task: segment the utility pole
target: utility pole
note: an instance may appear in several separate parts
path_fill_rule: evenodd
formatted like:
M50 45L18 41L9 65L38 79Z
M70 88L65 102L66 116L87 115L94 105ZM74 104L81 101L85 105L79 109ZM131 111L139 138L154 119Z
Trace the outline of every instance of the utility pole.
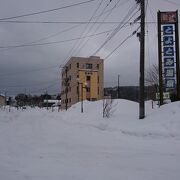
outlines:
M7 92L5 92L5 103L4 110L6 108L7 102Z
M6 109L7 101L7 92L4 93L5 98L4 103L4 109Z
M46 107L48 111L48 93L46 89Z
M79 83L81 84L81 113L83 113L83 83Z
M141 15L141 20L140 27L141 25L140 40L140 77L139 84L140 88L139 97L139 119L144 119L145 115L145 107L144 98L145 100L144 93L144 67L145 61L144 63L145 57L144 59L145 51L145 0L137 0L137 3L140 3Z
M68 106L68 76L67 75L68 69L67 65L65 68L66 79L65 77L65 88L66 86L65 91L65 95L66 93L65 100L65 108L67 112Z
M119 100L120 96L120 90L119 83L120 75L118 73L118 88L117 89L118 93L117 91L118 98Z
M78 96L78 103L79 101L80 97L79 99L80 94L79 87L79 81L77 82L78 84L78 92L77 90Z
M159 96L158 100L159 102L159 106L163 105L164 104L163 100L164 102L163 95L163 83L162 68L162 47L161 32L161 25L160 21L161 23L160 11L158 11L158 17L157 15L158 19L157 18L158 26L158 51L159 67Z
M78 82L78 102L80 97L79 88L79 84L81 87L81 113L85 112L84 111L83 104L84 97L84 93L83 90L86 89L87 89L87 85L83 86L83 83L79 82L79 79Z

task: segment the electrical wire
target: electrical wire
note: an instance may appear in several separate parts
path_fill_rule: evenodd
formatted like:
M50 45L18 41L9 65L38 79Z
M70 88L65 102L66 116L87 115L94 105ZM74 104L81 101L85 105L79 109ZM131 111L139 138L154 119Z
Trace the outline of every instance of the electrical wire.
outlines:
M18 72L16 72L4 74L0 74L0 78L7 76L12 76L20 74L25 74L34 72L41 71L49 69L57 68L59 66L57 65L55 66L51 66L43 68L35 69L31 70L27 71L29 70Z
M105 21L110 15L120 2L122 0L118 0L118 2L115 2L117 3L113 6L114 7L110 9L112 10L108 12L108 13L104 18L102 22L102 24L99 24L94 31L94 33L100 28L103 23L104 21L105 23ZM83 42L81 46L80 46L78 51L77 51L75 56L84 48L90 39L89 37L84 43ZM128 2L127 0L126 2ZM102 13L104 13L103 11Z
M7 85L9 86L5 85L6 87L7 88L18 88L23 87L24 88L29 86L33 87L34 86L40 86L44 84L49 84L51 82L52 83L53 82L57 82L60 80L58 79L54 79L52 80L47 82L43 82L36 84L38 83L33 84L35 83L31 84L27 84L19 85ZM2 88L4 85L1 85L1 89Z
M89 23L90 23L98 11L101 6L103 2L103 0L101 0L99 4L88 21L84 29L81 33L79 37L81 38L87 30L88 28ZM71 57L73 53L76 49L79 44L80 41L78 39L78 41L74 43L73 47L69 50L67 57L64 59L63 63L67 62L70 57Z
M17 48L24 47L39 46L45 45L56 44L62 43L69 42L77 40L82 39L89 37L89 38L92 37L100 35L113 31L112 29L110 30L109 30L101 32L94 34L93 34L86 36L80 37L69 39L58 41L49 42L41 43L35 43L18 45L0 46L0 49Z
M105 61L107 59L119 48L130 38L136 34L137 30L135 31L124 39L115 49L104 58ZM139 29L139 28L138 27L138 29Z
M0 21L12 19L16 19L18 18L31 16L41 14L47 13L60 10L72 7L77 6L84 4L86 4L97 0L89 0L87 1L80 2L73 4L72 4L65 6L60 7L46 10L42 11L41 11L30 13L19 15L8 17L0 18Z
M50 83L51 84L43 88L41 88L37 90L30 91L30 93L34 93L41 92L46 90L46 91L51 88L55 86L56 84L57 86L57 80L56 82Z
M96 55L109 41L123 28L126 24L125 22L123 25L121 24L118 25L115 29L108 37L104 42L93 54L94 55ZM123 19L123 21L127 21L126 20L133 12L138 6L136 3L135 6L134 6L129 10L127 14ZM133 14L128 20L129 21L139 10Z
M26 44L31 44L39 42L46 40L47 40L54 37L67 32L80 26L81 25L75 25L69 28L67 28L61 31L57 32L53 34L51 34L45 37L32 41L28 43L23 43Z
M0 23L13 23L28 24L34 24L32 23L37 24L71 24L84 25L88 23L89 24L115 24L124 23L128 23L130 24L134 22L130 21L90 21L92 22L84 21L0 21ZM146 23L151 24L153 24L157 22L158 21L153 20L155 21L146 21ZM180 23L179 21L178 23Z
M147 3L147 7L150 13L152 18L155 23L154 22L155 28L156 31L157 29L157 22L155 16L152 11L150 4L151 3ZM144 23L149 24L147 22Z
M84 29L81 33L79 37L81 38L84 34L84 33L87 29L89 24L92 20L93 18L96 14L99 8L101 7L103 0L101 0L98 6L97 7L88 21ZM74 50L78 44L79 41L78 41L76 42L75 42L73 46L69 51L66 57L61 64L61 65L65 63L66 61L67 63L67 61L70 57L70 55L71 57Z
M178 5L180 5L180 3L175 2L170 0L160 0L162 1L166 2L165 1L171 4Z
M102 15L103 15L106 9L111 3L113 1L109 1L109 2L104 8L98 18L96 19L95 23L94 23L91 25L86 33L87 34L92 30L94 26L101 16ZM75 57L84 46L85 48L86 43L87 45L88 39L87 41L83 43L84 42L79 41L79 43L74 52L73 53ZM100 25L92 32L95 33L102 24L98 24ZM113 10L113 9L114 8L110 9Z

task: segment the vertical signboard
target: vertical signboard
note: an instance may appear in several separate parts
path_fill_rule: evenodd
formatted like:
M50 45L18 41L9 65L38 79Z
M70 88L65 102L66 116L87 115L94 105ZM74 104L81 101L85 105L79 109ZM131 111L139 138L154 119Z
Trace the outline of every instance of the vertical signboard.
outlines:
M178 32L178 13L177 11L173 12L160 12L159 10L158 15L158 39L159 59L159 85L160 101L160 105L164 104L163 103L163 93L166 92L171 92L175 94L178 100L179 98L180 100L179 74L179 41Z

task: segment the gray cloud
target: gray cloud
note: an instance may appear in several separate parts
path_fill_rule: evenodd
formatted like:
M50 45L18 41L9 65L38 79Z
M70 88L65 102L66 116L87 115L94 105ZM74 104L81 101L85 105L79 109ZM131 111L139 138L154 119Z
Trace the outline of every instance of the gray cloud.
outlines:
M7 91L11 95L26 91L26 92L43 93L47 90L52 93L58 93L60 90L60 71L59 66L64 63L71 49L76 44L77 46L77 41L72 41L70 42L40 46L24 47L5 50L0 49L0 92L4 92ZM117 84L117 77L120 73L120 81L121 85L137 85L139 78L139 42L136 36L134 36L126 42L105 61L105 86L112 86ZM0 22L0 46L4 46L26 44L46 37L71 27L75 24L26 24L4 23ZM75 3L73 0L18 0L1 0L0 13L0 18L13 16L21 14L34 12L62 6ZM27 17L18 19L18 20L33 21L86 21L90 18L100 2L100 0L84 5L50 13ZM152 64L157 62L157 32L156 25L152 23L146 26L146 50L146 68ZM170 3L165 0L151 0L149 3L146 18L147 16L147 21L156 21L156 14L158 10L171 10L172 11L180 9L180 4L178 0L169 0L173 2ZM79 41L80 43L81 50L76 51L71 55L76 56L89 56L93 54L101 44L102 44L109 34L103 34L89 39L87 43L83 46L83 44L87 39ZM113 49L138 27L138 25L128 26L123 29L110 41L106 44L98 54L102 58L106 57ZM106 21L122 21L129 8L136 2L133 0L121 0L122 5L119 7L114 9ZM78 27L53 37L40 42L48 42L65 40L81 36L83 31L87 26L85 25L79 25ZM92 27L88 34L93 34L98 27L96 33L108 30L116 27L117 24L96 25L89 24L88 27ZM114 0L106 7L109 2L109 0L104 0L102 5L96 14L100 14L105 7L107 10L113 7L113 5L119 0ZM97 20L101 22L107 13Z

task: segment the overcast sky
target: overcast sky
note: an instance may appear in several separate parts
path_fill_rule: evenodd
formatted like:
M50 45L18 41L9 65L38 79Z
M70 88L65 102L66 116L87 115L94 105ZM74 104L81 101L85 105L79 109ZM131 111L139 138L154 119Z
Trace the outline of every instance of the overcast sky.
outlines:
M71 7L45 13L11 19L6 19L6 22L0 22L0 93L7 92L8 95L14 95L18 93L27 93L40 94L46 91L50 93L60 93L60 78L61 68L67 61L70 56L80 56L87 57L92 55L96 55L102 58L106 58L104 64L104 87L116 86L118 74L120 75L120 85L137 85L139 80L139 40L135 35L128 39L113 53L107 59L106 57L120 44L139 27L138 23L130 25L127 21L132 21L139 16L138 7L135 6L135 0L96 0L91 2ZM149 0L148 3L146 13L146 28L146 69L157 62L157 25L156 21L157 11L171 11L180 10L180 4L179 0ZM32 13L67 6L81 2L88 1L86 0L0 0L1 4L0 9L0 19ZM95 54L94 54L101 46L111 34L113 29L120 27L114 36ZM85 22L80 24L72 23L73 22ZM72 22L70 23L59 23L61 22Z

